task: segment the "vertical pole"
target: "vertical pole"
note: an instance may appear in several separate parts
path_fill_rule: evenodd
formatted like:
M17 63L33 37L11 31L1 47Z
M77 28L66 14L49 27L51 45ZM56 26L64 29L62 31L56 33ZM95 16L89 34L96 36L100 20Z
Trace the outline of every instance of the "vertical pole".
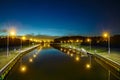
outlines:
M108 54L110 54L110 36L108 36Z
M91 50L91 40L90 42L90 52Z
M91 64L91 54L90 56L90 66Z
M21 51L22 49L22 38L21 40Z
M29 39L29 41L29 48L31 43Z
M9 33L7 36L7 58L9 55Z
M110 80L110 70L108 70L108 80Z

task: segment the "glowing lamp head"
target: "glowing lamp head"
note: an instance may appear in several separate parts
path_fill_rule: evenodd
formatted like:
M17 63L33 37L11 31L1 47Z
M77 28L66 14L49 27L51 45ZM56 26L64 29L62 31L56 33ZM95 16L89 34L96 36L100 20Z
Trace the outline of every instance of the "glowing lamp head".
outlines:
M76 42L79 42L79 40L76 40Z
M13 28L12 28L8 30L8 34L11 36L15 36L16 34L16 30Z
M31 41L33 41L32 37L30 40Z
M24 36L23 35L22 40L25 40L27 38Z
M90 42L92 40L88 38L87 41L88 42Z
M15 32L13 31L11 32L10 33L11 36L15 36Z
M103 32L102 35L104 38L109 38L110 37L110 33L108 32Z
M104 33L103 35L105 38L108 37L108 33Z

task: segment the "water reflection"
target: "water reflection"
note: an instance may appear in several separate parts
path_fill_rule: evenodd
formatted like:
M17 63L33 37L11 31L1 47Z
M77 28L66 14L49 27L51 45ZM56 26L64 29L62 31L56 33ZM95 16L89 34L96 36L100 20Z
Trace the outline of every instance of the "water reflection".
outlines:
M79 56L76 56L75 59L77 61L81 60L80 59Z
M23 58L21 58L20 61L20 65L19 66L20 72L25 73L27 69L25 64L23 64Z
M88 53L89 61L87 62L90 62L86 64L86 68L89 69L90 69L92 65L91 60L91 56L93 55L89 54Z
M26 69L30 66L26 66L24 62L24 59L28 59L27 61L30 63L33 63L35 58L37 58L38 54L39 54L43 47L42 45L42 47L38 47L38 48L31 52L30 53L32 54L27 54L29 55L25 58L24 57L20 59L20 63L19 68L20 66L20 72L24 73L28 70Z
M22 72L26 72L27 69L25 65L21 65L23 66L20 66L20 71Z
M91 64L86 64L86 68L89 69L91 68Z
M73 57L73 53L71 53L70 56Z
M62 48L58 49L60 48L56 48L67 54L68 56L73 57L74 56L76 61L78 61L76 62L80 61L80 56L82 58L87 57L89 59L85 65L85 68L89 70L92 68L92 55L91 54L87 54L87 55L82 53L81 54L79 49L78 51L74 49L64 48ZM94 60L107 70L107 79L105 80L120 80L120 73L119 72L112 69L112 67L111 69L109 65L105 64L98 59L96 57L95 60L93 56L93 58ZM96 74L97 74L97 73L96 72Z
M29 58L29 62L33 62L33 59L31 58Z
M107 67L106 70L100 65L105 65L99 61L100 60L95 59L92 55L86 54L81 53L79 50L63 48L56 48L58 49L51 48L46 44L47 45L43 45L36 49L37 50L32 51L24 56L24 57L20 59L21 63L20 65L17 63L11 72L8 76L6 80L120 80L114 75L113 75L111 70L108 71L108 67L106 66L104 67ZM20 69L18 70L17 71L19 65ZM33 56L36 55L35 57ZM102 64L98 64L99 63L100 63Z
M98 63L107 70L108 80L120 80L120 72L118 71L117 71L111 67L100 60L96 58L95 57L95 61Z

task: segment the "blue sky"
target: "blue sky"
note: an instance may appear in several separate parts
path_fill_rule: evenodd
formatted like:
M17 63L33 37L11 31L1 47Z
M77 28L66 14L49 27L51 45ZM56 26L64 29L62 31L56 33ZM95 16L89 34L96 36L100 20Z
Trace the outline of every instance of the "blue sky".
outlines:
M0 0L0 29L13 26L17 29L18 34L28 34L32 33L37 34L43 34L56 36L73 35L101 35L99 34L103 31L109 31L113 34L119 34L120 32L120 4L119 6L120 1L118 0Z

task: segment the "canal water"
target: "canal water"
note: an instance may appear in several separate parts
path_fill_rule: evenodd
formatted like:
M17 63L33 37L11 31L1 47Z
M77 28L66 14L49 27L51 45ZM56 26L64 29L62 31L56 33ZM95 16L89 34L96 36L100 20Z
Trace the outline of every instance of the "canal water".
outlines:
M119 76L115 76L117 75L111 72L111 71L104 67L100 64L99 65L99 61L95 60L95 58L91 55L82 54L82 55L74 50L61 48L56 49L48 46L42 46L30 52L23 56L16 64L6 77L5 80L120 80Z

